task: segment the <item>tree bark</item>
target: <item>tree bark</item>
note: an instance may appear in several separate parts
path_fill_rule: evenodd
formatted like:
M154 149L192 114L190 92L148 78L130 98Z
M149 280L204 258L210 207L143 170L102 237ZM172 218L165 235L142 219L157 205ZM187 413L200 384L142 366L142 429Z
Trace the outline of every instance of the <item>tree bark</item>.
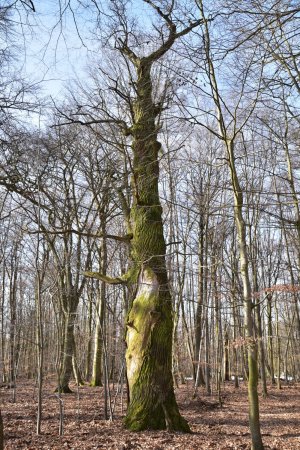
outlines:
M64 340L63 345L62 366L60 376L60 382L59 391L62 393L72 393L71 388L70 390L69 384L72 374L73 370L72 359L73 355L74 337L74 313L70 312L65 313L65 317Z
M252 446L252 450L262 450L263 446L260 428L259 409L258 390L257 392L258 378L257 347L257 343L254 331L254 323L253 312L252 295L249 272L249 266L247 250L246 233L246 228L242 210L243 206L243 194L239 182L236 170L234 150L234 144L231 139L226 142L232 184L234 195L235 220L239 247L240 267L241 277L243 285L243 290L244 310L247 346L249 375L248 382L249 414L249 421L251 434Z
M273 336L272 315L272 295L270 292L267 296L268 303L267 304L267 310L268 330L268 346L269 366L269 370L272 384L275 384L274 367L274 361L273 340Z
M1 411L0 409L0 450L3 450L4 448L4 444L3 427L3 423Z
M162 211L158 190L159 167L158 153L161 146L157 139L157 127L154 121L158 112L152 99L151 62L146 58L140 58L135 63L137 74L136 90L137 94L134 106L134 124L131 131L133 138L133 203L130 214L130 220L133 234L131 252L131 256L134 263L130 281L136 283L136 294L128 314L126 339L127 345L126 357L130 402L125 420L125 426L132 431L138 431L146 429L168 429L190 432L188 424L180 415L174 393L172 374L172 332L173 328L172 303L168 282L165 257L166 253L166 246L163 232Z
M226 329L224 337L224 377L224 381L228 381L230 380L229 365L229 337L227 329Z
M93 364L92 377L91 386L102 386L102 365L103 343L103 331L104 309L105 293L104 289L105 283L101 282L101 286L98 300L97 304L97 308L96 325L94 341L94 349Z
M200 207L199 234L199 264L198 287L198 292L197 305L195 319L195 346L194 359L198 362L197 373L198 371L198 376L196 380L196 385L205 385L205 382L202 368L200 364L200 356L199 352L201 344L202 330L202 324L203 306L205 293L204 292L204 256L205 252L204 239L205 227L203 217L203 207L201 203ZM202 193L202 180L201 178L200 188Z
M77 357L76 344L74 333L73 331L73 344L72 363L73 373L75 380L77 386L83 386L84 384L84 382L82 374L80 368L79 362Z

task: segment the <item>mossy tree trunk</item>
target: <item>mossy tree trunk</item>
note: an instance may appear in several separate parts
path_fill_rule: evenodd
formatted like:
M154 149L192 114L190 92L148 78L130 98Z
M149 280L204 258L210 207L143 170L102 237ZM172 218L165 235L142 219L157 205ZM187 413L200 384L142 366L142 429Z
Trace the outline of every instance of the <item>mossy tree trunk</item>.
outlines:
M173 328L172 303L168 282L165 257L166 253L166 246L163 232L162 209L160 202L158 188L159 170L158 153L161 146L157 139L157 130L155 119L159 111L154 105L152 97L151 69L152 61L143 57L142 59L136 60L137 80L136 86L137 96L134 106L134 125L131 132L133 137L133 186L134 198L130 216L132 239L131 256L134 262L137 291L127 318L127 331L126 335L127 349L126 355L128 383L130 394L130 402L125 420L125 427L135 431L147 429L167 429L189 431L188 423L181 417L175 399L172 375L172 332Z
M185 35L201 24L201 19L190 23L179 32L173 19L173 5L165 12L150 0L145 1L159 17L163 24L159 38L162 45L147 56L139 57L128 45L128 36L118 40L118 49L126 59L130 61L135 72L135 96L131 106L132 126L126 133L131 136L133 157L132 172L133 203L130 211L131 255L134 267L126 282L136 285L136 293L128 313L126 339L127 344L126 359L130 401L125 420L125 425L128 429L136 431L147 429L167 429L190 432L188 424L180 415L174 393L172 373L172 340L173 322L172 301L168 283L166 263L166 247L163 230L162 213L158 190L159 174L159 152L161 145L158 141L159 122L157 118L163 110L163 98L154 102L151 74L152 67L173 45L178 38Z
M133 158L131 162L133 201L129 212L125 214L131 240L131 250L132 268L126 275L119 278L113 278L92 272L86 272L86 276L95 277L111 284L124 283L135 288L135 294L128 312L126 327L126 341L127 345L126 360L130 402L125 420L125 426L129 429L135 431L147 429L169 429L190 432L188 424L180 415L174 393L172 374L172 342L173 320L172 301L168 283L166 263L166 247L163 230L162 211L158 192L159 172L159 152L161 145L158 141L159 120L164 104L164 94L158 101L154 101L151 74L152 66L171 49L175 41L201 24L202 20L188 21L187 26L178 31L173 9L175 4L167 8L158 6L151 0L143 0L146 5L154 11L161 23L161 28L155 27L155 42L159 42L157 49L145 56L140 56L135 53L135 39L129 31L128 23L123 7L114 9L114 20L119 20L114 32L117 36L115 47L127 61L130 83L133 88L133 96L129 97L127 87L123 94L120 90L118 82L112 89L124 100L129 103L129 110L132 120L132 126L128 127L123 120L116 121L121 127L125 135L131 138ZM111 123L111 114L107 120ZM129 46L133 42L133 49Z

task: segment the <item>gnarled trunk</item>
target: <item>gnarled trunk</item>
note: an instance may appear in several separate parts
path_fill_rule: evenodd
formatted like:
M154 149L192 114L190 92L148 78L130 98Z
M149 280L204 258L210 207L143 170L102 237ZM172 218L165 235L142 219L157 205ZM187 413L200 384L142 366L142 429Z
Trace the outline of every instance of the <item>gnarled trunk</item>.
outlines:
M201 24L202 20L190 21L187 26L177 32L177 23L173 22L171 14L166 14L153 2L147 2L166 26L167 33L162 26L161 45L147 56L139 57L131 47L127 37L117 39L117 48L130 63L130 80L135 70L135 80L131 83L134 88L134 99L130 99L130 114L133 120L132 126L128 127L124 121L119 121L126 136L132 136L133 160L131 164L132 173L133 203L129 213L127 203L124 209L131 239L131 249L132 269L124 276L116 279L92 272L86 272L86 276L95 277L109 283L126 283L137 290L128 314L126 339L127 345L126 357L130 402L125 421L126 427L132 430L155 429L167 428L180 431L189 431L188 423L180 416L175 399L172 376L172 332L173 328L172 305L165 260L166 248L163 231L162 212L158 190L159 168L159 159L158 154L161 146L157 137L160 125L156 119L162 112L164 104L164 94L157 102L152 98L153 92L151 76L152 65L169 51L177 39L187 34Z
M139 287L128 318L127 327L127 342L128 346L126 354L128 383L130 392L130 403L125 422L127 427L136 431L149 428L156 429L168 429L188 431L188 426L185 420L181 418L175 399L173 385L171 366L172 326L171 298L167 286L167 280L163 281L150 267L142 268L139 278Z
M130 402L125 420L125 427L135 431L146 429L169 429L183 431L189 431L188 423L180 416L174 393L172 374L172 335L173 325L171 296L169 289L165 258L166 248L163 231L162 214L158 190L159 167L158 153L161 146L157 139L157 127L155 123L156 116L159 112L152 101L151 61L142 58L136 61L137 81L136 86L137 96L134 106L134 124L131 131L133 138L133 192L134 198L130 216L132 236L131 255L134 266L130 281L137 284L136 294L128 314L126 339L127 343L126 361L130 398Z

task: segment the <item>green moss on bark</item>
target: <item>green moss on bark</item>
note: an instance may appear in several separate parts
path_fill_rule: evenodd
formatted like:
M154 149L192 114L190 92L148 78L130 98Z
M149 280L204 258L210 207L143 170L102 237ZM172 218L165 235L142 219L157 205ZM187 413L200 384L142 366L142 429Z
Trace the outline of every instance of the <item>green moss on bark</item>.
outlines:
M127 428L133 431L139 431L147 429L166 429L189 432L190 430L186 421L180 415L175 399L171 369L172 335L172 320L170 295L168 291L162 289L157 276L151 268L147 267L140 273L139 288L128 317L127 326L127 350L126 354L127 366L127 373L130 391L130 402L124 424Z
M151 69L152 61L148 58L136 58L134 62L136 70L136 97L133 104L134 122L131 128L133 157L132 167L133 171L132 181L133 203L130 213L131 253L134 270L128 280L128 284L136 284L136 290L127 319L126 334L127 349L126 356L130 401L124 425L133 432L148 429L168 429L190 432L187 422L180 416L174 393L172 374L172 334L173 328L171 296L169 290L165 259L166 249L163 231L162 212L158 191L159 169L158 153L161 146L157 139L158 127L156 123L156 116L160 111L153 102L152 95Z

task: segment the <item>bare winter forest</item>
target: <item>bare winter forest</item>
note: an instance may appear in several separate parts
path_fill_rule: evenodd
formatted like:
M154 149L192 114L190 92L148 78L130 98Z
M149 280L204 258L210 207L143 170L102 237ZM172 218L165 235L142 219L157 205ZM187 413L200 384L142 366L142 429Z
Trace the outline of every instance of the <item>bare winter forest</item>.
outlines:
M300 101L300 0L69 0L1 0L0 5L0 351L1 380L0 449L227 449L300 449Z

